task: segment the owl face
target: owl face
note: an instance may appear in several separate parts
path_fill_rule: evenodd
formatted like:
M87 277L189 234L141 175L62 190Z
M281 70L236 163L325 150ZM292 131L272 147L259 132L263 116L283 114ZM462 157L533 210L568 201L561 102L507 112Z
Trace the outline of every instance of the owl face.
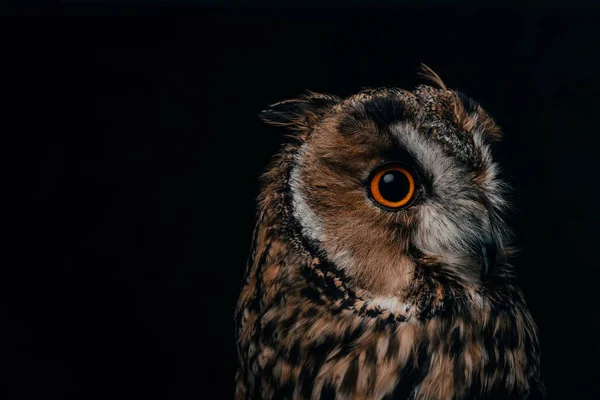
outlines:
M299 142L288 181L291 210L303 237L319 254L345 273L355 286L381 296L397 296L408 290L421 260L428 259L427 268L438 268L440 273L450 274L466 283L478 284L497 272L493 265L501 264L506 238L501 216L506 205L503 195L503 185L497 177L498 169L490 156L490 142L499 139L499 129L481 107L457 92L448 89L420 86L412 92L396 89L367 90L346 99L312 93L298 99L275 104L263 112L262 118L271 124L284 125L296 131Z

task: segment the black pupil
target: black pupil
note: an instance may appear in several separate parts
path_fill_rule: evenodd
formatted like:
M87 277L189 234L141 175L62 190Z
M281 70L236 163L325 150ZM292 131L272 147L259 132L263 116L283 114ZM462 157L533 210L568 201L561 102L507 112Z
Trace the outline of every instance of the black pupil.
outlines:
M404 199L410 191L410 183L406 175L400 171L392 170L391 171L384 173L380 180L378 185L381 196L386 200L392 202L398 202Z

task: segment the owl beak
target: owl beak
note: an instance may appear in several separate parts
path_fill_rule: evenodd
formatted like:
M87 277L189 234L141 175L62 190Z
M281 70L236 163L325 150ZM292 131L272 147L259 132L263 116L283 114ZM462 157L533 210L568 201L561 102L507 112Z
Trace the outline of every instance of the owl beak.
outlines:
M491 235L481 243L481 255L482 259L481 272L481 278L484 279L488 276L492 269L494 268L496 260L496 244L494 240Z

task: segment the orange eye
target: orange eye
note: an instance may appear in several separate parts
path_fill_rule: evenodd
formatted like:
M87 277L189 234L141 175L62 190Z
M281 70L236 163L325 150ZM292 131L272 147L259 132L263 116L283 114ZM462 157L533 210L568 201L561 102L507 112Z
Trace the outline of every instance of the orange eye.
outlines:
M415 181L413 176L407 169L400 165L395 164L384 165L374 172L369 183L369 188L372 198L378 203L389 208L399 208L408 204L413 198L415 191Z

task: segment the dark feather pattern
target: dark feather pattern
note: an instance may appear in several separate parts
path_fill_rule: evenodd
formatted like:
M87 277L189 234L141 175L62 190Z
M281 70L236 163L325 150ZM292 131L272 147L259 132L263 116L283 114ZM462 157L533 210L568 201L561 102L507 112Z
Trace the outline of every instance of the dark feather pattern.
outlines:
M484 281L474 271L478 261L471 249L451 247L487 227L490 220L499 221L504 204L483 136L498 136L499 129L478 105L442 85L438 90L424 85L411 92L394 89L367 90L347 99L314 94L272 106L263 117L270 122L303 132L297 141L284 146L263 177L254 241L235 315L239 364L236 399L513 399L542 398L544 391L540 376L538 333L507 259L507 238L499 237L497 264ZM362 188L362 177L396 145L394 135L418 135L437 155L433 166L418 150L421 145L400 136L400 141L431 175L428 188L423 188L423 201L404 211L391 214L369 205ZM444 247L434 242L438 236L423 223L431 213L441 222L444 211L457 218L455 225L439 225L454 241ZM474 214L484 209L494 216L487 219Z

